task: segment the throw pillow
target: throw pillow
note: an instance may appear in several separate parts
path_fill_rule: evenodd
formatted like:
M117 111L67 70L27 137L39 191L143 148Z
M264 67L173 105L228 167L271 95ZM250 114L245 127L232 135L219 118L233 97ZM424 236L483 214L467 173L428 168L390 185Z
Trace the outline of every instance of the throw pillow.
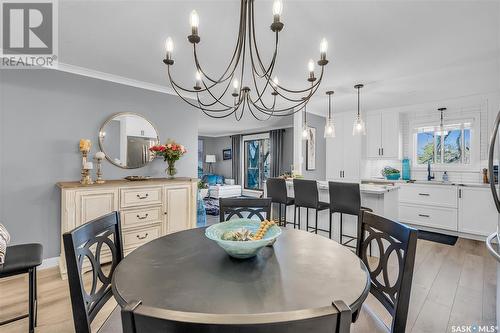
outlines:
M5 260L6 250L7 246L10 241L10 236L5 227L1 224L0 225L0 265L3 265Z

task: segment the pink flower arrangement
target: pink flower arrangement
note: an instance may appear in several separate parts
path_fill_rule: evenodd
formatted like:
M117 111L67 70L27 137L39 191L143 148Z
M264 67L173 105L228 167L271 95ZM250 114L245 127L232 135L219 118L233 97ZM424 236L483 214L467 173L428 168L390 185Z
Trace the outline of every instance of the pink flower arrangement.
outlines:
M171 163L176 161L182 157L187 151L183 145L179 144L172 140L168 140L166 144L162 145L158 145L152 146L149 150L157 156L160 156L164 158L164 161Z

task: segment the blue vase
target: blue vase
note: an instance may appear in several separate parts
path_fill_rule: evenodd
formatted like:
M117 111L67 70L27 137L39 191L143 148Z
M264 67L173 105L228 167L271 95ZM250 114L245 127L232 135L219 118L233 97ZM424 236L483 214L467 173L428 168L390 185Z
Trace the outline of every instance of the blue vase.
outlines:
M406 158L402 160L402 179L405 180L411 180L410 167L410 160Z

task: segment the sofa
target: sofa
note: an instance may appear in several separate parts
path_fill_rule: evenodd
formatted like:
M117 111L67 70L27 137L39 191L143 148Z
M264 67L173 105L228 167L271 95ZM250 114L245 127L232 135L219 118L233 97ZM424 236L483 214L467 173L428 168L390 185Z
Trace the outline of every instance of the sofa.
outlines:
M219 175L208 174L203 176L202 181L208 185L208 196L215 199L233 197L237 197L242 195L242 189L241 185L234 185L234 179L224 179L224 176Z

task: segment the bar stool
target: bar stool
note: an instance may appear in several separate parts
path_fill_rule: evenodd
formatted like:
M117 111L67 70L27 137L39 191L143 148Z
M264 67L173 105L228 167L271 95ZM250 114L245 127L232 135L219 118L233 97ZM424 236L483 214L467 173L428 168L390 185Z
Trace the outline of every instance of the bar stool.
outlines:
M362 207L361 204L360 187L358 183L334 182L329 182L330 215L330 226L332 223L332 215L335 213L340 213L339 239L339 243L350 248L356 249L356 247L349 244L353 241L358 239L358 235L354 236L343 233L343 214L352 215L357 216L359 225L362 211L367 211L372 212L371 208ZM348 237L348 239L344 244L343 239Z
M285 179L281 178L270 178L266 180L267 192L267 197L270 198L272 203L277 203L279 206L278 212L279 216L279 224L286 227L288 223L286 218L287 216L287 206L294 205L295 199L287 196L287 187ZM282 214L282 207L284 204L284 214Z
M306 231L313 230L317 234L318 230L321 231L327 232L331 235L331 223L329 230L322 229L318 228L318 211L329 209L329 204L324 202L319 201L319 196L317 182L313 180L294 179L293 183L294 185L294 196L295 200L294 217L294 229L297 224L297 208L299 212L298 225L300 230L301 219L300 212L301 212L300 208L306 208ZM310 208L315 210L315 226L310 228L309 224L309 217L308 213Z

